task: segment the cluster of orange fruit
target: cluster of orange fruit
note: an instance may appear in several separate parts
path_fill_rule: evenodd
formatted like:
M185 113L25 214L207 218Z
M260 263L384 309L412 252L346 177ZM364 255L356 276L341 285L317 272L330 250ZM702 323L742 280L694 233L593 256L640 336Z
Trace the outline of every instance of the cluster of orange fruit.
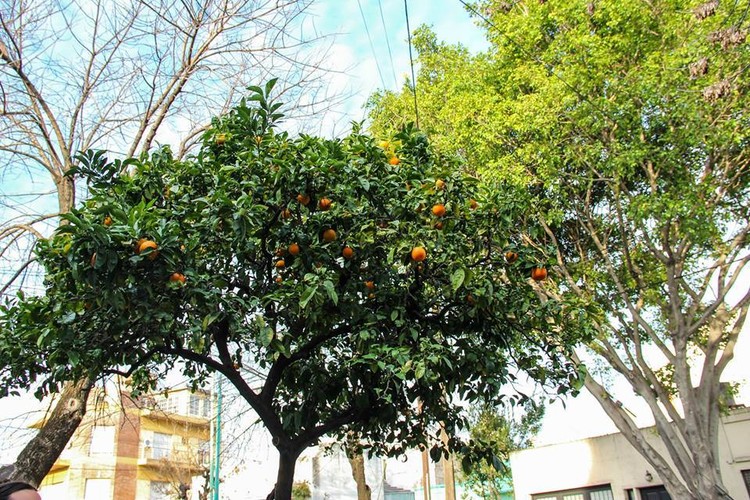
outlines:
M534 266L531 271L531 277L535 282L543 281L548 277L548 272L546 268L542 266ZM511 250L510 250L505 253L505 259L508 264L512 264L518 260L518 254Z

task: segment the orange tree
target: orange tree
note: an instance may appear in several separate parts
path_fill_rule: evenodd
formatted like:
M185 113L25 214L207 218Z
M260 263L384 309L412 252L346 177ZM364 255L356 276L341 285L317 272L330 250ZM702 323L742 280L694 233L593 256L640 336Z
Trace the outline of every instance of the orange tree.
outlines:
M586 329L577 327L586 314L574 304L537 300L539 283L530 280L531 269L540 265L536 251L517 240L525 209L510 192L484 190L452 160L434 155L424 138L408 128L387 143L374 140L355 127L350 136L330 141L304 135L294 139L276 129L280 106L269 100L270 83L226 115L215 119L197 156L178 162L163 148L144 158L109 162L101 152L82 154L75 173L88 179L91 197L65 217L68 223L37 247L37 257L47 270L45 296L20 298L2 307L1 386L7 393L36 380L42 393L55 391L63 381L104 373L125 373L141 391L153 389L161 373L178 366L199 385L211 372L221 372L260 417L280 454L275 498L289 498L297 455L327 434L370 449L373 453L396 455L413 446L430 447L434 460L446 451L436 438L439 421L451 437L448 448L461 450L468 460L482 456L482 450L459 438L467 417L460 408L475 401L492 404L524 398L502 387L518 378L518 369L561 392L576 386L577 374L562 356ZM263 375L262 384L250 383L243 366ZM507 262L505 255L510 249L520 257Z

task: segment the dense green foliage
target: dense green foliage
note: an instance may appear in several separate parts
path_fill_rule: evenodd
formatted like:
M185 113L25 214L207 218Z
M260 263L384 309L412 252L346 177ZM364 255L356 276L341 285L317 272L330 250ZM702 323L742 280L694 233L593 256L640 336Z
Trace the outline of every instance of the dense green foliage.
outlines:
M750 288L742 274L750 260L750 164L748 128L750 50L746 46L748 2L643 1L591 2L585 0L534 2L485 1L478 6L492 48L486 54L470 55L463 48L440 43L428 29L420 28L415 40L421 66L416 86L422 127L441 152L459 154L486 179L498 178L528 190L520 200L545 228L544 238L529 232L529 242L554 246L552 276L559 287L546 286L548 297L575 296L601 309L594 317L599 336L588 347L610 367L623 375L650 407L675 467L642 439L632 440L660 474L675 498L710 498L723 488L715 459L718 383L744 325L750 299ZM371 101L373 131L386 133L413 119L411 90L375 95ZM638 436L635 424L591 376L586 383L627 436ZM691 379L690 368L704 361L700 380ZM672 394L680 399L685 419L673 404ZM672 366L669 379L662 378L662 365Z
M521 400L522 395L505 396L499 389L521 369L543 384L565 391L578 382L575 367L562 356L586 330L563 326L579 322L586 312L571 304L539 300L528 271L540 262L537 250L521 246L517 225L526 218L513 192L483 189L452 160L434 153L424 137L407 128L385 143L358 131L340 140L288 136L274 128L281 115L269 98L270 84L225 116L216 118L197 157L177 162L165 148L147 157L111 163L99 152L82 155L76 173L90 181L90 197L49 240L38 244L37 257L47 270L46 295L18 300L2 310L2 387L6 391L37 381L43 392L55 390L61 382L104 373L128 373L138 389L152 389L163 372L177 365L199 385L210 371L220 371L259 414L284 458L293 458L325 434L335 434L351 443L364 443L375 452L397 454L418 443L433 447L433 458L441 456L434 425L442 421L452 436L466 424L466 416L454 402ZM414 247L425 247L426 259L416 262L411 255ZM504 251L516 247L520 259L506 263ZM454 436L451 447L462 447Z

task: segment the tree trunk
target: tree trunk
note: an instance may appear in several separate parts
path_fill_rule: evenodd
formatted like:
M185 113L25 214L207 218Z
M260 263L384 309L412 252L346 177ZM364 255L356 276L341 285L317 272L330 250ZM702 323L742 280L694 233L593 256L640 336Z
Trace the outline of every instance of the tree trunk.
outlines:
M90 389L90 380L85 379L66 386L49 417L37 434L20 453L14 464L4 466L0 471L0 481L10 480L25 482L37 487L48 473L78 427L86 412L86 405Z
M291 450L285 449L283 450L279 448L279 465L277 475L277 481L273 491L268 495L267 500L291 500L292 491L296 462L301 450Z
M358 500L371 500L371 490L366 481L365 466L364 457L362 453L360 453L348 459L352 470L352 476L355 481L357 488L357 496Z

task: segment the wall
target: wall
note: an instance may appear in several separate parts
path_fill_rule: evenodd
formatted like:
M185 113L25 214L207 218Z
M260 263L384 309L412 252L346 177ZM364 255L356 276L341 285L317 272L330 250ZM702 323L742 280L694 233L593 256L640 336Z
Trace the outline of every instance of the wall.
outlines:
M614 500L627 500L626 489L653 486L662 483L651 467L620 433L524 450L511 454L511 463L516 500L529 500L533 494L605 484L611 484ZM725 418L719 430L719 448L722 472L726 488L735 500L750 500L739 471L750 469L750 408L741 408ZM658 450L666 455L665 448L654 432L647 433L649 442ZM647 470L653 478L648 480L646 474Z

